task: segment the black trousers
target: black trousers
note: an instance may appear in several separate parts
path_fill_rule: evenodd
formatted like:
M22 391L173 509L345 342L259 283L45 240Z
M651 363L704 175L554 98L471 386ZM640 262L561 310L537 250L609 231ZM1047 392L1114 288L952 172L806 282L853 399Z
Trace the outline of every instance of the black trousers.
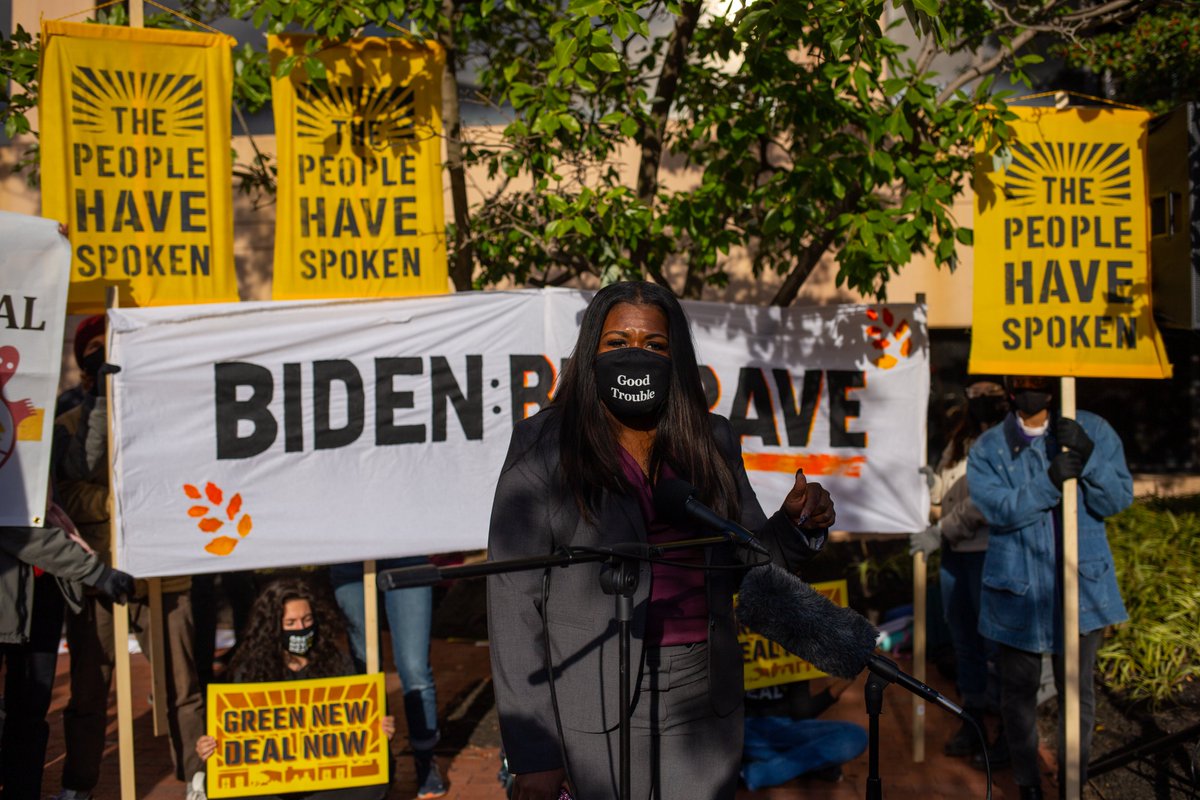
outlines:
M4 695L5 715L3 734L0 738L0 778L4 785L0 797L4 800L40 800L44 763L49 734L46 718L51 701L63 621L65 602L54 577L47 573L35 579L33 615L31 622L30 640L24 645L3 645L6 669Z
M1041 786L1038 765L1038 743L1036 698L1041 678L1042 654L1024 651L1001 644L999 659L1001 687L1001 713L1011 756L1015 782L1021 787ZM1103 629L1079 636L1079 690L1081 735L1080 739L1081 785L1087 781L1086 772L1095 719L1094 670L1096 654L1104 636ZM1053 656L1054 678L1059 700L1059 721L1057 742L1059 786L1064 785L1065 767L1065 715L1062 701L1065 691L1064 661L1061 653Z

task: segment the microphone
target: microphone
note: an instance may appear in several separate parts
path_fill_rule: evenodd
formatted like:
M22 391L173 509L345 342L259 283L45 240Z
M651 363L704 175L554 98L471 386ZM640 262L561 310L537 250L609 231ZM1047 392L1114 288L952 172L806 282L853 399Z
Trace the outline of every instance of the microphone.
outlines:
M775 564L748 571L740 588L737 613L740 623L777 643L790 653L806 660L822 671L841 678L852 679L867 668L884 679L898 685L962 718L968 718L963 709L935 690L900 670L894 662L875 653L878 631L871 623L853 609L837 606L795 575Z
M380 591L387 591L395 589L429 586L439 583L443 579L440 568L430 563L388 569L378 573L376 580L377 586Z
M689 522L697 523L704 527L728 534L739 543L760 554L770 557L770 552L753 534L739 524L718 515L711 509L695 498L696 488L685 481L678 479L665 479L659 481L654 488L653 495L654 506L658 516L675 525L685 524Z

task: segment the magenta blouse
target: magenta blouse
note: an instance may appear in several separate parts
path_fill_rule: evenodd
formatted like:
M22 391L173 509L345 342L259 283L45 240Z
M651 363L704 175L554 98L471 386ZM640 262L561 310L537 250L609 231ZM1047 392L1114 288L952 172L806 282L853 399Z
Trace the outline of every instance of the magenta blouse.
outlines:
M706 641L708 634L708 609L704 571L655 563L652 567L652 579L645 634L645 644L652 646L670 646ZM633 488L643 516L650 544L659 544L697 536L693 529L681 530L657 519L653 501L653 488L634 457L621 447L620 455L623 474ZM703 566L705 562L703 552L697 548L670 551L663 556L671 560ZM664 463L661 478L679 477Z

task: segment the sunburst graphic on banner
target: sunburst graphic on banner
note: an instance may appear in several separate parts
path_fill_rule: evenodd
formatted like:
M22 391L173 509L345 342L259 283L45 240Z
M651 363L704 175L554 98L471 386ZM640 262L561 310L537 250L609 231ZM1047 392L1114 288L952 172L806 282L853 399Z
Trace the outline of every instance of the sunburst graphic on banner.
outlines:
M72 72L72 124L89 132L125 135L151 133L182 137L204 131L204 99L203 82L196 74L145 72L92 68L80 66Z
M1131 200L1131 148L1127 144L1091 142L1033 142L1028 144L1018 143L1012 147L1012 162L1005 172L1003 188L1005 197L1015 205L1026 206L1041 202L1053 204L1085 202L1085 192L1090 203L1106 206L1118 206Z
M315 139L339 145L348 139L354 149L384 149L411 141L415 136L414 103L413 89L404 85L381 89L369 86L347 86L303 84L297 87L297 116L298 138Z

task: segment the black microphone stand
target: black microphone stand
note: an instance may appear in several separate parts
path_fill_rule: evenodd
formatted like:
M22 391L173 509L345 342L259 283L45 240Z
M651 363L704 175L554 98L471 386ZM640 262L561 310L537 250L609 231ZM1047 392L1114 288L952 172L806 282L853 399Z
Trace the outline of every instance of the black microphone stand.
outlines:
M894 663L885 658L873 655L868 659L869 676L864 690L866 707L869 716L868 743L868 773L866 791L866 800L882 800L882 786L879 770L878 756L879 734L879 720L883 707L883 694L888 685L894 683L914 694L929 700L958 715L975 727L984 755L986 774L986 798L992 800L992 775L987 753L987 743L979 724L959 708L922 683L900 671Z
M878 752L879 746L879 722L883 704L883 693L889 682L874 672L870 672L864 692L867 712L869 716L868 774L866 788L866 800L882 800L882 785L879 770Z
M617 623L619 640L619 689L620 699L619 734L620 757L619 762L620 800L630 800L631 733L630 729L631 663L631 623L633 615L633 599L639 584L639 564L647 558L653 558L668 551L730 543L728 536L710 536L653 545L634 543L612 548L567 548L557 553L541 557L521 558L442 568L429 564L383 570L376 576L379 590L433 585L447 579L483 577L490 575L601 562L606 564L599 577L603 593L615 595L614 617Z

